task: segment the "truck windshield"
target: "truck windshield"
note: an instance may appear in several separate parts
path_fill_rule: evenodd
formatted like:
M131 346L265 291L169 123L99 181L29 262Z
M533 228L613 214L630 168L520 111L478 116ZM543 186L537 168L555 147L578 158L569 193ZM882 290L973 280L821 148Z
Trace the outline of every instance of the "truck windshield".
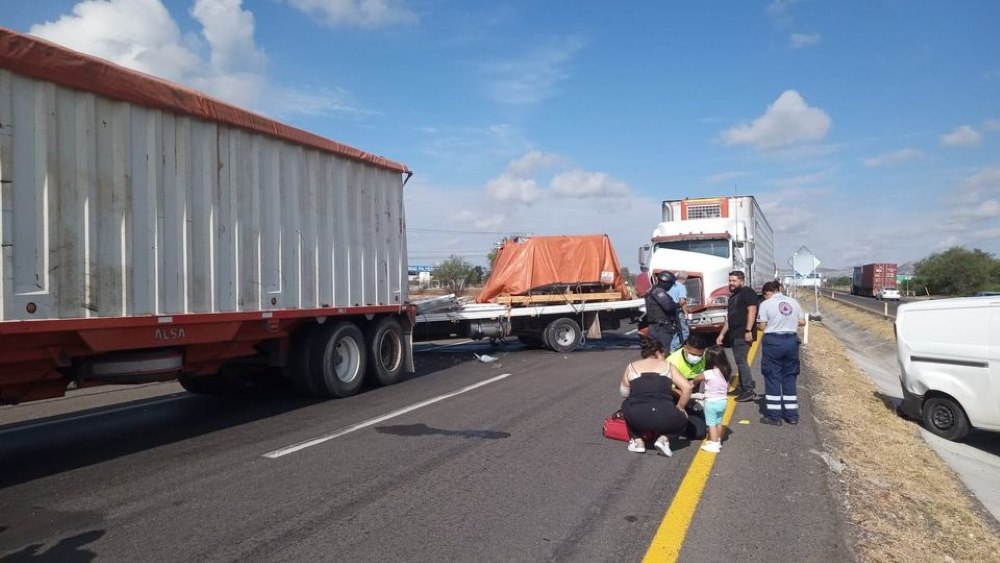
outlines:
M657 243L655 248L659 248L699 253L726 258L730 258L730 245L728 239L709 239L705 240L681 240Z

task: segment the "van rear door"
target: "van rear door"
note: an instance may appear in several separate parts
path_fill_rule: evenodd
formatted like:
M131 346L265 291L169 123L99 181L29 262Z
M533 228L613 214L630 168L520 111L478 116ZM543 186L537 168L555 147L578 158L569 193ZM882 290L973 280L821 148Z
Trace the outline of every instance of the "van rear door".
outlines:
M987 358L989 365L989 373L991 385L990 400L994 410L982 427L1000 431L1000 299L993 298L989 311L989 330L987 340Z

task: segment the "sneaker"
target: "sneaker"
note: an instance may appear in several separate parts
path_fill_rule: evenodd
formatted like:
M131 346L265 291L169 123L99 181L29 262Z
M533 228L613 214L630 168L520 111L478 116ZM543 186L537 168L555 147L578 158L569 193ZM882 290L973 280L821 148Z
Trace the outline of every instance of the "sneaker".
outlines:
M721 453L721 442L708 441L706 440L702 445L700 449L707 452L712 453Z
M672 456L672 451L670 448L669 442L666 436L661 436L655 441L654 445L659 451L663 455L667 457Z
M760 423L768 425L777 426L782 426L782 420L778 418L772 418L764 416L760 418Z
M645 453L646 449L645 448L644 441L641 439L631 439L628 444L628 451L636 453Z
M755 400L756 396L755 392L751 391L744 391L737 395L735 400L738 402L751 402Z
M798 425L799 423L799 419L795 418L797 419L785 419L785 422L790 425Z

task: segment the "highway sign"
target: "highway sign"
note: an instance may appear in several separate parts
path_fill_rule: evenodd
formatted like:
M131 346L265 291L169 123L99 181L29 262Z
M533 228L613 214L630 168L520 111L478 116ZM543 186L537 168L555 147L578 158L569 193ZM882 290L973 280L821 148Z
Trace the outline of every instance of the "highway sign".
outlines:
M795 252L789 262L796 274L803 277L807 277L814 272L821 262L807 247L802 246Z
M914 277L911 275L898 274L896 277L897 282L907 281L911 281Z

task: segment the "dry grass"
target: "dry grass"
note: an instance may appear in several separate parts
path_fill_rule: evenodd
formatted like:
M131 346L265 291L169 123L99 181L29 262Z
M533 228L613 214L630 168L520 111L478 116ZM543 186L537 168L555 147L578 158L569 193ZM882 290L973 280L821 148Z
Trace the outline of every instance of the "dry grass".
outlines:
M842 344L825 327L815 324L811 327L810 344L803 348L803 359L812 376L817 413L831 457L843 463L834 477L834 485L854 526L857 556L864 561L996 561L1000 550L1000 535L993 520L982 513L958 478L922 439L914 423L901 419L876 394L876 386L851 363ZM892 336L891 324L839 304L844 311L828 308L823 314L832 313L884 335Z
M834 300L827 297L821 297L821 309L822 313L832 312L835 317L846 320L876 336L889 341L894 341L893 325L894 319L884 317L879 313L862 311L859 307L846 304L842 301Z

